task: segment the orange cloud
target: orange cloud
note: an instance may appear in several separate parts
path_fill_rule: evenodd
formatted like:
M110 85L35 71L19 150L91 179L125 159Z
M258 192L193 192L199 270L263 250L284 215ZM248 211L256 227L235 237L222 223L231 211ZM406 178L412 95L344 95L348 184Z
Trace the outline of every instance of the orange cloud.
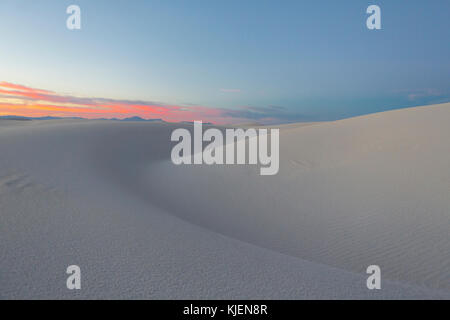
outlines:
M126 100L65 95L58 94L52 91L33 88L27 86L5 82L0 82L0 115L12 115L30 117L52 116L63 117L81 117L90 119L99 118L124 118L136 116L146 119L162 119L169 122L190 121L198 120L220 124L235 123L258 119L259 120L276 118L273 113L281 112L277 109L265 108L254 108L246 107L239 110L231 110L219 108L211 108L203 106L181 106L157 102L134 100Z

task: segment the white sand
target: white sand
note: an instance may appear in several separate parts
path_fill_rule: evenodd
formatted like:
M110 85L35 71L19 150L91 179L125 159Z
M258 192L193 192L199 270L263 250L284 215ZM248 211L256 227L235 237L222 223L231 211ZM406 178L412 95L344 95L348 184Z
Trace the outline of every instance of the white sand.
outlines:
M302 299L321 298L450 298L450 147L450 104L387 112L333 122L283 127L281 131L280 172L276 177L260 176L256 166L206 166L176 167L170 163L170 133L178 124L69 120L41 121L0 121L0 298L276 298ZM365 268L371 264L380 265L382 272L382 291L367 291ZM82 290L67 291L65 268L72 264L80 265L82 273Z

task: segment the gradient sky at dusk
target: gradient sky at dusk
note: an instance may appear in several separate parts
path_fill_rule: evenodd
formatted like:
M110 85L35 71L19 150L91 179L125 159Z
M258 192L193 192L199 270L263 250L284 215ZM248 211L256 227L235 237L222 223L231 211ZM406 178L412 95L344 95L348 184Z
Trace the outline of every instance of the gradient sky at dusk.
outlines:
M39 116L43 115L97 117L126 117L138 115L147 118L162 118L169 121L202 120L223 123L246 121L279 122L329 120L397 108L450 101L450 0L371 1L355 0L282 1L240 0L217 1L195 0L186 1L164 0L158 1L92 0L50 1L0 0L0 115L10 114ZM66 30L66 7L74 3L81 7L82 31ZM380 5L382 12L382 30L372 31L366 28L366 8L372 4Z

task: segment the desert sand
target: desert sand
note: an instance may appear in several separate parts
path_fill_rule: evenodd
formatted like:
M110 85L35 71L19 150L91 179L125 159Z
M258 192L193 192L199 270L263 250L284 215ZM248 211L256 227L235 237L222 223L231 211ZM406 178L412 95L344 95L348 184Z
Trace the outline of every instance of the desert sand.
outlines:
M384 112L332 122L284 125L280 127L280 172L274 176L260 176L257 166L174 166L170 159L172 129L181 127L192 128L189 124L75 120L21 121L0 119L0 299L84 298L200 299L450 299L450 103ZM367 290L365 269L372 264L381 266L382 290ZM82 289L70 291L66 287L66 267L73 264L81 266Z

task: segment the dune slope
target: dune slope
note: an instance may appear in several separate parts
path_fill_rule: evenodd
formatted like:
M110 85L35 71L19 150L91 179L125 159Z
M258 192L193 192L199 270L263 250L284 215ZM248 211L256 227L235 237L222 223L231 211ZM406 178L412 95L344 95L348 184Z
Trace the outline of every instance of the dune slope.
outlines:
M286 254L361 273L370 264L380 265L384 275L390 279L441 289L450 289L450 149L448 145L450 138L450 104L399 110L315 125L282 128L280 139L280 173L275 176L260 176L257 168L250 166L204 166L176 168L170 163L162 163L158 169L148 168L148 181L157 188L152 190L154 202L185 219L232 237Z
M449 298L449 174L450 152L446 146L449 136L450 109L449 104L389 112L335 122L281 129L280 173L273 177L261 177L254 166L175 167L170 161L170 134L179 124L66 120L20 122L0 120L0 298L287 298L291 299L332 298ZM371 264L380 264L383 276L382 291L367 291L365 268ZM66 290L66 266L78 264L82 271L82 288L79 292Z

